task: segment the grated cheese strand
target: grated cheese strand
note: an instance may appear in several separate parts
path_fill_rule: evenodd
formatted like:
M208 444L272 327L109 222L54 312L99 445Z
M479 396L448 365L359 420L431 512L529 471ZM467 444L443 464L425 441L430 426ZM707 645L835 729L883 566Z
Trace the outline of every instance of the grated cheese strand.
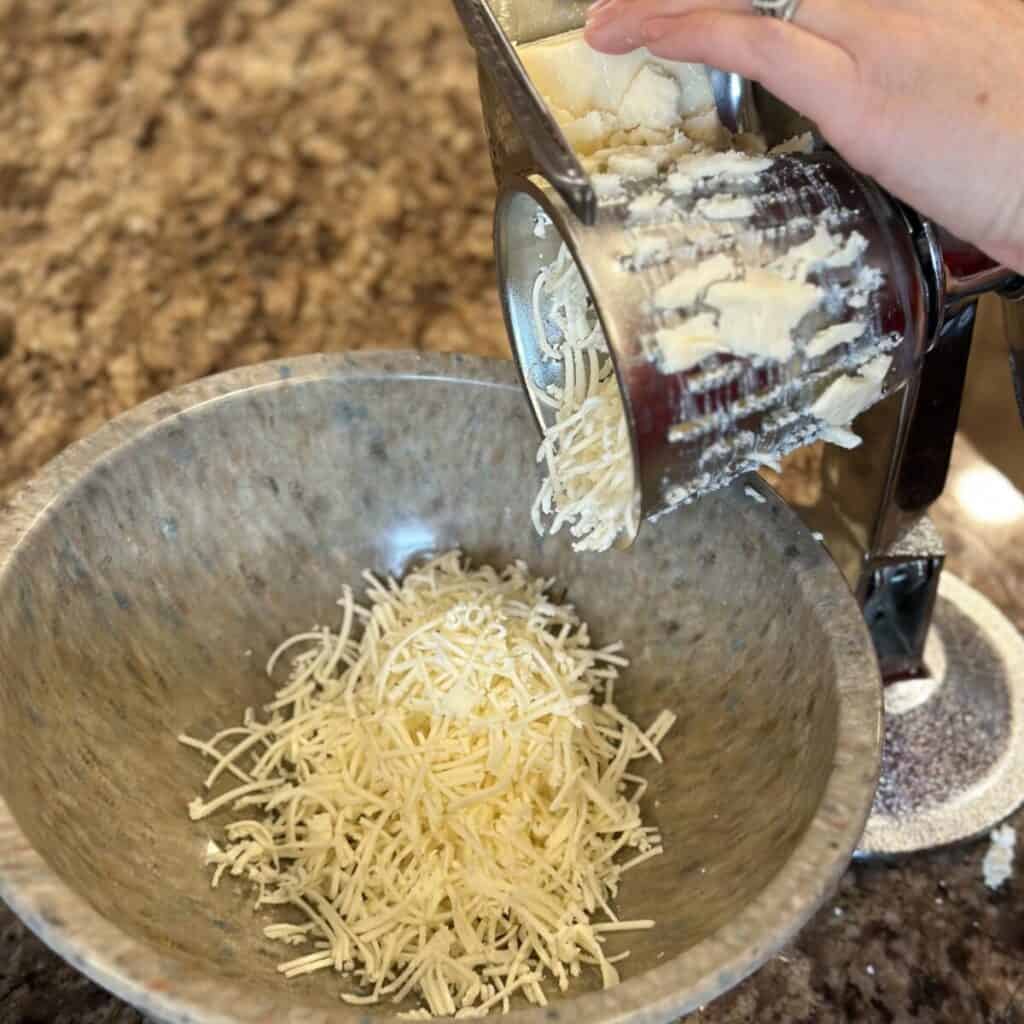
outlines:
M533 505L533 524L539 534L556 533L567 525L576 551L601 551L609 549L620 535L631 537L636 529L632 448L620 391L603 331L581 273L564 242L554 260L537 275L533 291L534 328L545 359L561 363L562 384L543 389L530 381L531 392L554 414L545 427L537 462L545 462L547 472Z
M615 964L602 950L606 934L653 927L653 920L619 920L611 908L624 871L663 852L659 829L643 824L638 801L647 783L631 769L635 761L654 756L674 717L663 710L645 730L620 712L612 700L614 681L628 663L618 643L597 649L573 607L549 598L554 581L532 578L521 562L503 569L471 568L453 551L408 574L402 583L369 576L365 608L345 588L339 632L320 627L285 641L269 658L271 671L286 653L292 658L290 674L261 719L249 708L240 727L223 730L206 742L182 735L181 741L214 764L206 780L219 790L189 803L189 817L198 822L219 811L231 815L205 853L216 886L225 874L251 882L258 907L277 908L282 917L264 928L266 938L303 951L278 966L288 978L334 969L352 982L340 997L355 1006L417 998L420 1005L403 1016L483 1016L496 1007L507 1013L513 996L546 1006L545 981L564 991L584 968L597 968L606 987L619 980Z

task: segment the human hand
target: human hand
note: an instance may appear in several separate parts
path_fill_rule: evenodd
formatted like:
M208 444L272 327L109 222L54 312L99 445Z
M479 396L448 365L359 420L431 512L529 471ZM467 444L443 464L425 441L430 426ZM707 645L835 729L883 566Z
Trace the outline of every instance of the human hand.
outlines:
M585 38L596 49L618 54L644 45L659 57L719 66L757 81L791 107L815 121L824 137L853 165L919 211L1012 269L1024 273L1024 0L803 0L791 22L756 15L749 0L599 0L589 11Z

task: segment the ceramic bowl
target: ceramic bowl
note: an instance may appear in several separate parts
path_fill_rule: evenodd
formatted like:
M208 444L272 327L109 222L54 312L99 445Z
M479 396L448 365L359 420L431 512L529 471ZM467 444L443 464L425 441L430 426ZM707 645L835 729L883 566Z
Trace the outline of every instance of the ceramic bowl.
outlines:
M238 370L184 387L120 417L55 460L0 515L0 894L57 953L117 995L167 1024L358 1024L395 1014L399 1007L352 1008L338 1000L345 979L329 972L289 981L275 970L286 949L263 938L264 917L237 884L212 889L202 854L222 821L191 822L185 810L208 768L175 737L210 734L270 698L274 685L262 671L267 655L286 635L335 619L343 584L359 587L361 570L398 574L422 554L458 547L477 562L524 559L535 573L558 577L599 640L623 639L633 664L615 692L624 711L645 722L662 707L680 716L664 745L665 764L652 767L647 813L664 833L666 853L627 875L617 904L623 916L656 919L655 929L618 938L631 951L618 986L605 991L589 976L546 1009L515 1007L515 1022L663 1022L716 997L780 949L832 892L859 839L874 791L880 757L880 682L863 618L838 571L791 511L761 484L740 483L644 528L632 550L577 556L563 536L541 540L531 528L529 509L537 485L536 436L511 363L394 352L366 357L311 357Z

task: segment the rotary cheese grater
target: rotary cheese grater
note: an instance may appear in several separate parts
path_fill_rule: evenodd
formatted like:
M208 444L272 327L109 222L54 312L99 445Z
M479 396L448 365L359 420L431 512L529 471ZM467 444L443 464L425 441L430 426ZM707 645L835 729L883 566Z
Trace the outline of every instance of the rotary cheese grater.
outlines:
M860 601L876 644L893 716L899 713L901 685L935 674L925 650L943 630L962 633L964 619L938 599L944 551L926 510L942 492L954 439L978 297L985 292L1024 295L1024 282L907 208L825 149L805 155L779 155L754 179L709 178L682 192L672 187L662 166L611 191L596 188L522 66L515 47L581 27L587 5L573 0L453 0L478 59L480 88L493 169L499 187L494 235L501 297L514 354L525 382L544 383L551 366L542 360L532 291L539 271L566 242L590 291L614 360L632 437L637 508L645 519L654 518L821 435L820 404L836 380L855 380L884 354L874 406L855 420L864 444L850 452L827 446L816 485L797 509L824 541ZM808 278L826 298L795 332L796 350L782 360L732 352L678 372L665 372L650 341L669 322L652 301L659 289L727 251L747 274L797 258L818 227L824 227L855 255L820 268ZM982 795L972 804L951 791L946 805L923 807L912 799L880 801L866 835L863 853L884 854L948 843L978 833L1009 813L1024 796L1016 787L986 787L1024 752L1024 725L1016 720L1008 743L976 777L958 781ZM931 694L971 687L972 664L946 655ZM760 120L776 138L801 120L769 96ZM1001 684L1012 708L1024 689L1024 679L1009 668ZM981 638L1008 632L984 613L970 619ZM832 329L848 340L827 347L811 344ZM944 702L934 701L935 728L962 727L942 719ZM899 786L905 783L915 752L903 750ZM842 331L853 320L864 327L854 338ZM1022 650L1001 663L1024 663Z

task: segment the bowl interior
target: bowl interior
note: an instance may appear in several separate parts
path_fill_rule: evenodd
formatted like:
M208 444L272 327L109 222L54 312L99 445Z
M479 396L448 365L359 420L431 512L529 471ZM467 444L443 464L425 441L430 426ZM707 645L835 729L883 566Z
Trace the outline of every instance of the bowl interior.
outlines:
M202 852L224 819L192 824L185 811L208 766L175 741L181 731L207 736L268 699L274 687L262 670L269 653L283 637L317 623L334 623L342 585L360 583L360 572L398 573L421 553L459 546L476 561L525 560L534 572L559 578L601 642L622 638L634 663L616 693L625 711L645 723L666 706L680 716L665 744L665 765L646 769L652 781L646 814L665 832L666 854L631 873L617 903L624 915L656 918L657 928L620 939L633 955L621 965L624 978L635 977L680 955L744 910L784 865L817 809L833 766L838 716L834 638L800 583L805 574L833 572L791 514L773 498L757 503L739 485L644 529L633 550L577 557L563 538L540 540L530 526L529 509L537 482L534 430L518 387L505 383L392 373L293 376L223 395L155 424L90 467L37 520L0 576L0 790L23 833L65 884L123 931L203 974L244 980L246 988L335 1009L342 980L328 973L288 982L274 968L289 950L261 937L267 920L237 882L211 890Z

